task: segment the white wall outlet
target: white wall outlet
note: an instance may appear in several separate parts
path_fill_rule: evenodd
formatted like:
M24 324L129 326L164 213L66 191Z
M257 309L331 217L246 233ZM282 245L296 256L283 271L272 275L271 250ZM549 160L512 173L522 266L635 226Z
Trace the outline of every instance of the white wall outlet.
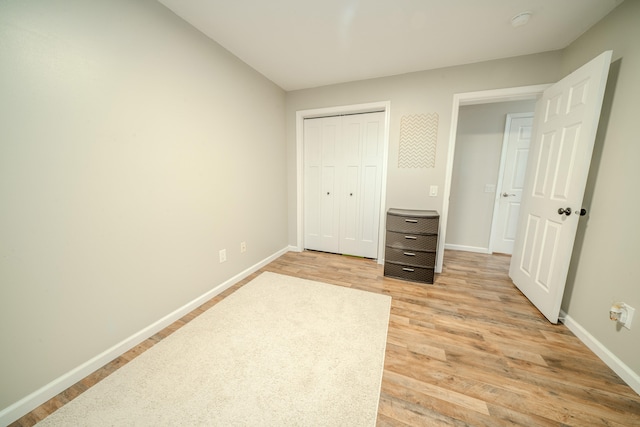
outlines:
M612 304L609 314L610 319L617 322L626 328L631 330L631 324L635 313L635 309L627 304L623 302L616 302Z
M625 303L623 303L623 305L627 312L627 315L624 323L623 324L624 327L630 330L631 328L631 324L634 316L635 310L634 308L630 306Z
M240 252L242 253L246 252L247 248L246 246L246 242L241 242L240 245Z
M436 197L438 193L438 186L436 185L431 185L430 187L430 191L429 196L432 197Z
M221 263L226 262L227 258L226 257L226 249L223 249L219 251L219 262Z

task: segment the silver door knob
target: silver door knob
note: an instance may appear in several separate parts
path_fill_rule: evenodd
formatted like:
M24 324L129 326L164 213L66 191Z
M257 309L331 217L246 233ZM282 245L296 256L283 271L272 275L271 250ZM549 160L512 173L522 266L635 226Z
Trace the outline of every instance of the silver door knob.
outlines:
M558 214L562 215L563 214L567 216L571 215L572 211L571 208L567 207L568 208L559 208L558 210Z
M507 197L516 196L516 194L509 194L505 192L503 194L502 192L502 197Z

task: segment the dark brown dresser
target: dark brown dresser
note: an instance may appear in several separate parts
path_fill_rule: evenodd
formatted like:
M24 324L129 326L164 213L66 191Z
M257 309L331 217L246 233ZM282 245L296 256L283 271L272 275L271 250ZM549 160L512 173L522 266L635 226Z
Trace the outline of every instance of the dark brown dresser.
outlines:
M386 276L423 283L433 284L434 279L434 272L436 257L439 221L439 215L436 211L425 210L389 209L387 213L384 274Z

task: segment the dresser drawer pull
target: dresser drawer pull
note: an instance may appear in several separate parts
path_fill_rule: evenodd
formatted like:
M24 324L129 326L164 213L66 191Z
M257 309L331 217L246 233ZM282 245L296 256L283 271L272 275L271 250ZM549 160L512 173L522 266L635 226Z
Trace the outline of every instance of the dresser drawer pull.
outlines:
M416 256L416 254L415 253L407 252L402 253L406 256Z
M405 222L410 223L418 223L418 220L410 219L405 219Z
M409 272L413 272L416 270L409 268L402 268L403 271Z
M405 239L416 240L417 240L417 237L415 236L405 236Z

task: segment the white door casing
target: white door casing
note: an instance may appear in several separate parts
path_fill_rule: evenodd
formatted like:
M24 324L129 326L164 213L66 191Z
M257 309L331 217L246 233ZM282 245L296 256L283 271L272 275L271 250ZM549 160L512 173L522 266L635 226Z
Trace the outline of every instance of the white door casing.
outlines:
M384 155L384 112L304 119L304 248L374 258L378 256L379 225L382 183L383 179L382 166Z
M612 52L608 50L546 90L536 109L536 125L530 151L527 177L524 190L519 225L509 274L516 285L551 323L557 323L579 218L579 214L586 184ZM558 211L568 209L572 210L569 216Z
M498 185L494 209L494 215L490 248L492 252L497 252L507 254L512 254L514 245L526 172L530 141L533 127L533 112L529 113L515 113L507 115L502 151L500 173L498 179Z

